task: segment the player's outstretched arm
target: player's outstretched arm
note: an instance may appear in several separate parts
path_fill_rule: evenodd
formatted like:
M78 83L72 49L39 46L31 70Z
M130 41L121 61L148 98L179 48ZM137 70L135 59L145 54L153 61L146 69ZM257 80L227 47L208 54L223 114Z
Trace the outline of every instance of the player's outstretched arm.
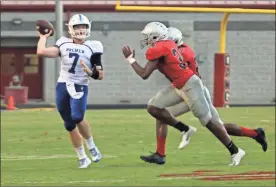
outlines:
M157 67L157 65L158 61L148 61L148 62L144 68L140 66L137 62L134 57L135 55L134 51L133 51L128 47L130 46L125 46L127 47L122 48L122 53L123 51L124 56L128 62L129 62L136 73L144 80L148 78Z
M131 64L132 66L132 67L137 74L143 79L144 79L144 80L149 78L149 77L156 68L157 66L158 61L148 61L145 66L144 68L139 65L135 59L135 62Z
M51 30L49 33L44 35L40 34L40 38L37 45L37 55L47 57L53 57L51 58L58 57L59 55L59 49L56 47L46 47L46 43L47 39L50 35L52 32Z

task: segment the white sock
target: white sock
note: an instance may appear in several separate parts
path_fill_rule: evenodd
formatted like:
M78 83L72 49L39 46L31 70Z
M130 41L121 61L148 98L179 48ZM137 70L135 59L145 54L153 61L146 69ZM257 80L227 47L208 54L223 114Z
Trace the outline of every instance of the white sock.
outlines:
M95 144L93 140L93 139L92 135L89 139L86 139L87 147L89 150L93 148L95 148Z
M81 147L77 148L75 148L78 158L81 159L88 157L87 156L85 152L85 149L83 145Z

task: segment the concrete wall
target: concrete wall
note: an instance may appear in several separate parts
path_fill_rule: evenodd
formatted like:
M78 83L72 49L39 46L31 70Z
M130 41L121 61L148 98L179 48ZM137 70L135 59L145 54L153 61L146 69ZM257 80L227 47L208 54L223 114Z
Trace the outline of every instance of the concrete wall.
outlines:
M91 81L89 99L89 104L118 104L124 102L128 102L132 104L144 104L161 88L170 83L159 72L155 72L153 76L148 80L144 81L137 76L129 65L123 59L121 53L121 48L124 44L128 44L137 50L137 59L141 65L145 63L144 54L145 50L140 50L139 42L140 36L140 32L145 24L150 21L161 21L168 25L180 27L185 34L185 40L194 47L202 62L203 63L199 64L204 83L213 95L213 65L214 53L218 52L219 48L219 24L222 14L170 13L108 13L104 14L100 13L88 13L87 16L93 21L92 26L93 31L91 38L102 41L105 48L104 59L105 77L103 81ZM230 16L227 37L227 51L231 56L231 97L230 104L269 104L275 96L275 19L274 15L246 15L240 14ZM35 26L34 21L38 19L47 19L54 22L55 18L54 13L1 13L1 46L9 45L20 46L20 41L27 42L29 46L36 45L36 38L31 39L30 37L35 36ZM48 102L54 102L56 76L55 63L55 59L45 59L44 64L45 71L44 75L44 84L45 100ZM12 19L18 17L22 18L24 22L22 26L15 26L10 23ZM54 37L48 41L48 45L54 44ZM16 36L17 40L13 40Z

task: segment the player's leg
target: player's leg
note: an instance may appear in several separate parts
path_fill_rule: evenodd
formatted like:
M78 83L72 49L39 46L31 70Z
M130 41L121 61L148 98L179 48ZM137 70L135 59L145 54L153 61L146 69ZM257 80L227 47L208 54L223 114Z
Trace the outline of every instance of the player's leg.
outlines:
M168 125L163 123L160 121L156 119L156 152L160 154L161 155L166 155L166 149L165 151L166 146L166 142L168 129Z
M189 126L186 125L179 121L166 110L166 106L167 107L180 103L184 100L179 96L178 96L176 92L172 86L170 86L166 88L157 93L157 95L152 98L149 102L148 105L148 112L159 121L165 121L164 125L165 124L167 123L177 129L181 132L186 132L189 130ZM158 146L159 148L156 153L153 154L148 156L141 156L140 158L145 161L147 162L160 164L164 164L165 162L165 157L164 152L160 146ZM164 147L164 143L165 143L164 139L163 139L159 141L158 140L157 138L157 143L163 140L163 149ZM157 126L157 130L159 129ZM156 132L159 133L159 131Z
M267 141L264 129L262 128L253 129L242 126L236 125L238 124L228 123L224 123L224 125L229 135L235 136L248 137L253 138L258 143L262 146L263 151L266 152L268 144L267 145Z
M76 151L79 161L79 168L86 168L90 165L91 161L88 158L85 152L85 151L82 141L83 143L82 138L78 130L78 128L76 128L76 124L74 120L72 120L71 115L70 101L70 97L67 91L65 83L57 83L56 90L56 105L59 112L64 122L64 125L66 129L69 133L71 141Z
M157 138L157 151L159 152L163 152L165 156L165 149L167 133L168 129L167 124L166 124L161 121L157 120L156 123L157 132L156 130ZM176 117L186 113L190 111L189 107L184 101L180 103L170 107L165 108L169 111L169 113ZM178 148L181 149L182 149L189 144L190 140L190 138L197 130L197 129L191 126L189 126L189 130L186 132L182 132L182 140L180 143Z
M260 144L261 144L263 151L266 151L267 149L267 143L265 133L263 129L261 128L255 129L251 129L246 127L240 126L236 124L230 123L223 123L226 130L229 135L236 136L240 136L249 137L254 139ZM210 108L212 115L212 119L217 121L221 121L221 120L217 111L213 105L212 102L210 94L207 88L205 86L204 88L204 93Z
M156 152L160 153L162 155L166 155L166 142L168 130L168 125L159 120L156 120L156 142L157 140ZM166 108L172 115L176 117L189 111L189 109L187 105L183 102L182 102L178 104L177 105ZM189 126L190 128L188 129L191 129L191 126Z
M90 128L90 126L86 120L82 120L79 124L78 122L78 128L86 142L87 146L88 149L91 154L93 162L99 162L102 157L102 156L99 150L94 141Z
M173 116L177 117L190 111L190 109L188 105L184 101L174 106L168 107L167 109ZM189 130L186 132L182 132L182 136L181 141L178 147L180 149L182 149L189 144L191 136L193 136L197 130L195 127L191 126L189 126Z
M231 165L239 165L240 162L242 158L245 154L245 152L237 147L232 141L222 123L219 123L212 120L212 116L209 105L205 97L204 92L204 88L202 83L200 79L195 75L188 80L186 84L182 89L178 90L179 96L180 94L188 105L195 117L197 117L200 121L202 125L207 127L221 142L221 143L225 145L229 151L231 155L232 161Z
M76 123L81 134L85 140L87 144L87 147L90 152L92 156L92 160L95 162L98 162L101 158L102 156L98 148L95 144L91 133L89 124L84 120L85 111L86 111L87 102L88 90L88 86L82 85L75 85L76 92L83 92L83 96L82 97L78 99L74 98L71 97L70 101L71 109L71 116L72 118Z
M172 86L168 86L168 87L162 90L155 95L148 103L147 109L149 113L150 114L155 118L162 122L171 126L172 126L177 129L181 132L185 131L186 133L189 129L189 126L181 122L168 112L167 107L173 106L181 102L183 102L183 99L177 94L175 90Z

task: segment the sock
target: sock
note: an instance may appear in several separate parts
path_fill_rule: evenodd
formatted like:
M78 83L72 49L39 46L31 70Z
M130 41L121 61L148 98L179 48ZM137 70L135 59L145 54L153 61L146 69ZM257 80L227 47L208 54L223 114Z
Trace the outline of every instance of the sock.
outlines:
M166 138L164 138L160 136L158 136L157 139L157 151L156 152L160 154L158 155L165 156L165 150L166 142Z
M178 123L173 126L173 127L177 129L181 132L185 131L186 133L189 129L189 126L179 121Z
M81 147L77 148L75 148L78 158L81 159L88 157L87 156L85 152L85 149L83 145Z
M95 147L95 144L93 140L93 139L92 135L89 139L86 139L87 147L89 150Z
M238 153L238 149L235 144L231 141L227 146L226 146L229 151L231 155Z
M255 130L244 127L241 127L242 134L240 135L244 136L254 138L258 135L256 131Z

